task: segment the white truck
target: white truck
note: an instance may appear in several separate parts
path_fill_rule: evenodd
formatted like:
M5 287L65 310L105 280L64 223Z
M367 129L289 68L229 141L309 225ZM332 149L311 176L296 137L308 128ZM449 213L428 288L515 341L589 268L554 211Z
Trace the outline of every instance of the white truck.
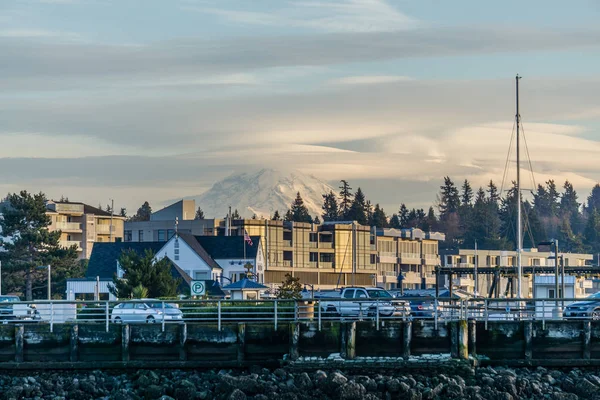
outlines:
M392 295L384 289L367 287L346 287L339 292L335 292L336 297L331 297L321 296L319 299L321 310L327 316L338 316L345 318L375 317L378 311L380 317L393 317L408 318L410 315L410 303L405 300L394 299Z

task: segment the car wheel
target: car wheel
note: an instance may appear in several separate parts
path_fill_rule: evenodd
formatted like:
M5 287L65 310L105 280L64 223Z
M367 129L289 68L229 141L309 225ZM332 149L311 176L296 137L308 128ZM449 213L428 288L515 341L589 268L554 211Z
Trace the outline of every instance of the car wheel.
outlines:
M114 319L114 323L119 324L123 323L122 322L121 318L119 317L115 317Z
M600 320L600 309L597 309L592 312L592 320L596 320L594 321Z
M154 317L152 316L148 316L146 320L147 323L155 323L156 321Z

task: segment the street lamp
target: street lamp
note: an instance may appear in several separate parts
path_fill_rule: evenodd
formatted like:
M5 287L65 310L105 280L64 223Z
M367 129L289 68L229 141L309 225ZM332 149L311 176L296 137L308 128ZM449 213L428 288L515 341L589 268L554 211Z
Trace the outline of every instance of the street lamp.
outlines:
M51 265L49 264L46 266L38 266L37 269L46 269L47 267L48 273L48 300L51 300Z
M308 293L307 286L310 286L312 291L311 298L315 299L314 298L314 285L306 283L304 285L303 291L304 293Z
M556 312L558 313L559 284L559 257L558 240L553 240L555 241L543 242L539 243L539 245L552 246L554 247L555 272L555 298L557 299L555 303ZM562 292L563 290L562 297L564 298L565 294L564 292L565 286L564 267L563 265L562 274ZM563 302L563 308L564 306L564 300Z

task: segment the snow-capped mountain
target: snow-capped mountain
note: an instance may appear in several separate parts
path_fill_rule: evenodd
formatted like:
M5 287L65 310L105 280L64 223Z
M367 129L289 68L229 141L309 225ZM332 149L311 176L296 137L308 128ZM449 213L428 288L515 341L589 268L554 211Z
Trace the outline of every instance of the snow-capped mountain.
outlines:
M333 187L313 176L304 174L298 171L285 172L272 169L263 169L259 171L233 175L214 184L212 188L198 197L195 197L196 205L202 208L207 218L222 218L226 215L228 207L232 206L232 211L237 209L242 217L251 217L254 213L259 217L269 218L277 209L282 218L299 191L311 216L321 215L323 200L322 195L331 191L337 191Z

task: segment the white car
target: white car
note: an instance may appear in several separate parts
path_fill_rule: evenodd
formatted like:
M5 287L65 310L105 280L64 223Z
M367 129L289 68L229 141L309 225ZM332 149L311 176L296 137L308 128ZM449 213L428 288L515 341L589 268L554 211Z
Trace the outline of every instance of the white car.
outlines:
M161 323L163 320L169 322L183 321L183 313L174 305L154 299L141 299L141 301L136 301L121 303L115 306L112 311L111 318L113 323Z

